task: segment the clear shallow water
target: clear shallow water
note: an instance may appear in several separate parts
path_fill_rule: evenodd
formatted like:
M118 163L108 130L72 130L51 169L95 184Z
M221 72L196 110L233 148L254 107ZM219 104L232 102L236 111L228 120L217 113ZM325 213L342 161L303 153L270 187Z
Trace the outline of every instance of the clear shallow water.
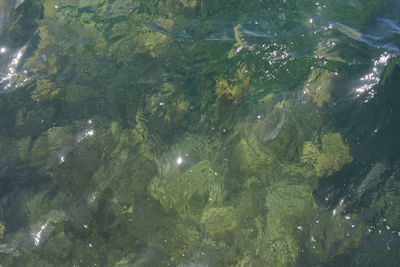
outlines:
M56 0L19 2L0 0L0 262L5 266L378 266L397 266L400 235L399 214L399 94L399 3L395 1L240 1L64 1Z

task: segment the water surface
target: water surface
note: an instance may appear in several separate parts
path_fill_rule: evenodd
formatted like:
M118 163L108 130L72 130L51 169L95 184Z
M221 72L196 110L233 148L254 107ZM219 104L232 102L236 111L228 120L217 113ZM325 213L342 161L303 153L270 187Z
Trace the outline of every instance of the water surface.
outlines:
M397 266L399 261L400 227L398 220L400 201L399 120L400 34L399 3L394 0L311 1L307 0L264 1L152 0L103 0L72 1L60 0L26 1L0 0L0 261L3 266L381 266Z

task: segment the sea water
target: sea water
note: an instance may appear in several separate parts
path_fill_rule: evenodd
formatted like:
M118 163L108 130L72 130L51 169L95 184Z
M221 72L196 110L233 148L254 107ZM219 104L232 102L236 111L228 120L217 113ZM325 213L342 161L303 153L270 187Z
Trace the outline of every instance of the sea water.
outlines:
M400 242L400 145L398 136L400 128L399 88L400 82L400 5L396 0L319 0L254 1L234 0L72 0L0 0L0 266L380 266L398 266Z

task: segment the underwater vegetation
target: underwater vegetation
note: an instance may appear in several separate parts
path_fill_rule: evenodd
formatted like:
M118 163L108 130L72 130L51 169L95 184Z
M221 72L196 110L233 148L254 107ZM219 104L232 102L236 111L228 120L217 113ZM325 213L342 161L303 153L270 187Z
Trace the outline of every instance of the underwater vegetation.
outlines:
M361 46L363 35L349 26L369 24L385 5L382 1L327 1L291 0L286 1L202 0L89 0L81 1L51 0L33 1L25 0L15 11L17 17L24 8L32 8L35 29L16 71L29 78L21 87L10 93L0 94L0 114L0 122L4 128L0 133L0 266L271 266L278 267L323 265L355 251L362 251L370 227L383 213L393 229L399 229L398 217L400 200L398 177L400 165L385 163L363 168L363 180L354 180L350 169L358 162L358 146L353 135L332 118L338 98L334 90L350 81L351 77L337 74L352 72L359 74L364 70L347 49ZM348 183L357 189L349 197L340 199L339 194L328 192L324 201L318 196L322 186L341 183L343 172L350 177ZM385 68L379 86L387 93L398 73L399 59L394 57ZM375 185L382 185L382 192L373 194L374 203L365 196ZM335 27L316 28L332 20L336 21ZM325 21L315 16L325 11ZM0 34L9 34L2 27Z
M342 136L338 133L330 133L322 135L321 140L320 148L312 142L305 142L303 148L301 158L301 162L305 164L309 165L313 167L315 173L318 177L329 176L340 170L344 165L350 163L353 159L350 153L349 147L343 140Z
M241 101L245 96L249 88L250 79L246 75L246 69L244 66L240 66L237 71L233 80L230 83L226 80L222 79L217 82L216 88L217 100L223 104L228 104L237 103Z
M1 240L3 237L4 231L5 233L5 228L4 224L1 223L0 226L0 236Z

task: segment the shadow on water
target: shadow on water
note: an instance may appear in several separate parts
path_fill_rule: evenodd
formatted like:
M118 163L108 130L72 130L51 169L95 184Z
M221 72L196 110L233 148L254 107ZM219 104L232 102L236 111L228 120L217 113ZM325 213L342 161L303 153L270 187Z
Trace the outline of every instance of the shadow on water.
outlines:
M354 98L341 99L341 95L336 95L337 103L331 116L337 127L342 129L352 146L353 156L358 159L328 179L322 180L315 195L321 204L327 206L331 211L349 213L357 212L359 216L359 222L371 225L372 229L381 229L375 231L371 230L372 234L362 242L360 247L342 258L338 256L324 266L375 266L379 264L386 266L395 266L399 259L397 251L400 247L398 235L398 225L385 225L387 215L385 211L389 206L379 206L379 201L391 201L383 200L388 191L393 190L398 194L396 181L400 178L400 140L397 135L400 128L400 107L398 103L400 96L399 86L400 82L400 61L398 56L393 56L385 65L378 84L371 89L377 92L371 97L367 91ZM380 247L374 251L374 246ZM375 253L370 254L371 248Z

